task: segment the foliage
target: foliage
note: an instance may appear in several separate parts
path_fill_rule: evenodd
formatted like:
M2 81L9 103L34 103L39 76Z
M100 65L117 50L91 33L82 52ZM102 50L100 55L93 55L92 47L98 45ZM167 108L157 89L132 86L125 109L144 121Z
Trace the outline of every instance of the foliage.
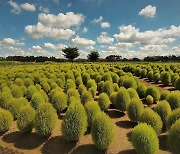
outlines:
M98 103L101 109L106 111L107 109L108 111L108 107L109 108L111 103L109 98L107 94L105 93L101 93L98 98Z
M172 110L173 110L180 107L180 92L178 91L173 91L175 92L171 92L167 98L168 103L170 104Z
M70 60L71 61L72 61L80 55L78 49L79 48L71 48L69 47L64 49L61 51L65 54L62 55L66 56L64 57Z
M93 61L93 62L98 60L99 56L99 53L96 51L91 51L88 55L88 57L87 55L88 60Z

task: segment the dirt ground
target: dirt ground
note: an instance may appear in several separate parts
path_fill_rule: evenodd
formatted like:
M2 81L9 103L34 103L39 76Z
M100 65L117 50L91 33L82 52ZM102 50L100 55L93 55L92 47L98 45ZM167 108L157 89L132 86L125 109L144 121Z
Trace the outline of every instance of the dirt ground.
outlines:
M16 126L16 122L15 121L9 131L3 134L0 134L0 154L40 154L38 153L47 154L62 154L66 153L71 154L106 154L104 153L111 154L134 154L136 153L130 141L131 132L133 128L136 124L131 122L128 117L127 114L120 112L112 108L108 110L108 114L111 118L114 124L115 130L115 140L112 146L106 151L102 151L97 149L93 143L90 134L88 133L81 138L79 142L76 143L72 142L67 142L62 138L60 130L62 120L62 117L59 119L58 124L51 137L47 138L37 135L34 131L34 129L32 133L23 134L19 132ZM167 135L162 133L159 137L160 147L158 154L169 154L166 144ZM161 87L161 84L155 84L159 89L161 91L168 89L172 89L172 87ZM152 85L153 83L148 82L144 79L139 79L148 86Z

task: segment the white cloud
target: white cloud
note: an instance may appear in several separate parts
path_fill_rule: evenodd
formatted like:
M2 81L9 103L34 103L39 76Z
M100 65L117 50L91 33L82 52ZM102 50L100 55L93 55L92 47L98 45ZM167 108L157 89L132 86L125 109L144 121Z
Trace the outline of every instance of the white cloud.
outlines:
M101 25L102 28L108 28L112 25L110 23L106 22L102 22Z
M39 46L33 46L30 48L29 49L32 53L36 55L40 56L44 55L42 56L50 56L49 53L50 52L48 52L42 48L38 45Z
M67 6L67 8L70 8L72 5L72 3L68 3Z
M84 17L85 18L82 14L76 14L73 12L67 12L66 14L60 13L58 15L50 14L42 14L44 13L39 14L38 18L39 20L44 26L49 27L65 28L69 28L73 26L77 26L81 25L84 21Z
M88 31L88 28L86 27L84 27L82 32L85 33L89 32Z
M101 35L97 37L97 39L98 43L111 44L114 42L114 38L109 37L107 33L108 32L103 32L100 34Z
M48 49L55 50L59 50L60 51L68 46L64 44L59 44L55 45L51 43L47 43L49 42L45 43L44 42L44 47Z
M25 4L21 4L20 7L25 10L28 11L33 11L31 12L36 11L36 9L34 5L35 4L23 3Z
M8 45L15 46L21 46L26 45L24 43L19 41L20 40L15 40L11 38L4 38L4 39L0 41L0 45L6 45L10 46Z
M17 3L12 1L13 0L9 0L11 1L8 1L8 4L14 8L11 10L12 13L19 14L21 13L21 9Z
M39 8L39 10L43 12L44 13L49 13L49 9L45 7L43 7L42 4Z
M95 19L90 22L94 24L101 23L103 19L103 18L101 15L100 17L96 19L95 17Z
M139 12L139 15L147 17L152 18L155 16L156 12L156 7L151 5L149 5L143 9Z

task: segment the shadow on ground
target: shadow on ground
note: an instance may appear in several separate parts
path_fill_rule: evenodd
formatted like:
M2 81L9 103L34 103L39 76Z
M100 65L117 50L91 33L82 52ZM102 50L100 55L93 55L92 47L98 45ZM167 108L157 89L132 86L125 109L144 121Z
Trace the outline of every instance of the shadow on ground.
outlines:
M129 128L134 128L137 124L137 123L129 121L120 121L116 122L116 125L122 128L131 129Z
M133 149L127 149L129 150L125 150L118 153L119 154L136 154L135 150Z
M117 118L120 118L126 115L125 114L124 112L117 111L119 110L112 109L110 110L108 110L107 114L108 114L110 118L115 118L113 119Z

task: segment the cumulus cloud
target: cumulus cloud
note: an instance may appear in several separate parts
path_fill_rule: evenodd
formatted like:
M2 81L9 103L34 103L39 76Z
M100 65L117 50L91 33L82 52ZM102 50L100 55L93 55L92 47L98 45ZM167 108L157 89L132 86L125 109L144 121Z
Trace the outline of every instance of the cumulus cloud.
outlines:
M44 13L49 13L49 9L45 7L43 7L42 4L39 8L39 10L43 12Z
M138 13L140 14L138 15L147 17L151 18L155 17L156 11L156 6L149 5L147 6Z
M107 33L108 32L103 32L100 34L101 35L97 37L97 39L98 43L111 44L114 42L114 38L109 37Z
M86 27L84 27L82 32L85 33L89 32L88 31L88 28Z
M99 18L95 18L95 19L90 22L94 24L101 23L103 21L103 17L101 15Z
M38 45L39 46L33 46L30 48L29 49L32 53L36 55L40 56L44 55L42 56L50 56L49 53L50 52L48 52Z
M64 44L59 44L55 45L51 43L47 42L48 43L44 43L44 47L48 49L55 50L59 50L60 51L68 46Z
M19 14L21 13L21 9L19 5L15 2L14 2L11 0L9 2L8 0L8 4L13 8L11 11L12 13Z
M4 45L13 46L24 46L25 44L24 43L19 41L20 40L15 40L11 38L4 38L4 39L0 41L0 45Z
M110 23L106 22L102 22L101 25L102 28L108 28L112 25Z
M33 11L31 12L36 11L36 9L34 5L35 4L23 3L25 4L21 4L20 7L24 10L29 11Z

